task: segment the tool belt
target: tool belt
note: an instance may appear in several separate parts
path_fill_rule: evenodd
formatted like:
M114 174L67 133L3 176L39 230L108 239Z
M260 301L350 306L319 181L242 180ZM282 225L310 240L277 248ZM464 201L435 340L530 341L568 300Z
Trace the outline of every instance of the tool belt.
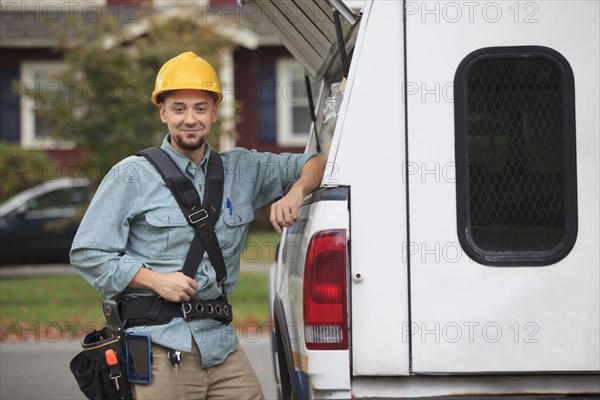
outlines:
M183 318L187 320L199 318L210 318L228 324L232 321L232 306L227 302L227 298L223 296L215 300L201 300L191 299L190 301L177 303L167 301L160 297L150 296L142 297L119 303L119 313L121 318L125 324L124 328L130 328L136 326L141 326L165 324L169 322L174 318Z
M96 330L86 335L81 342L82 350L70 361L70 368L82 392L88 399L99 400L129 400L133 398L130 384L126 376L126 354L124 338L126 334L122 331L116 331L105 326L100 330Z

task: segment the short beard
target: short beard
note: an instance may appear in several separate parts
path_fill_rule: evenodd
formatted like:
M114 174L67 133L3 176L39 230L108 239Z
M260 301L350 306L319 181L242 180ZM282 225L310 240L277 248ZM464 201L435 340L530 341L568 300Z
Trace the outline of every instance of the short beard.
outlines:
M184 150L190 151L194 151L199 149L205 144L205 140L204 138L200 138L200 139L197 143L189 144L184 141L180 136L176 136L177 137L174 137L175 141L180 148Z

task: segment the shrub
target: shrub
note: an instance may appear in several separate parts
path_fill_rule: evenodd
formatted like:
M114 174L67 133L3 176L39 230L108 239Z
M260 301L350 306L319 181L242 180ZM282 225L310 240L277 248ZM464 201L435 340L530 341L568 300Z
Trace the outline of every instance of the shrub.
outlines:
M43 182L44 178L41 172L51 162L47 155L41 151L27 150L23 149L17 144L2 142L0 145L1 178L0 193L0 201L4 201L19 192L39 184Z

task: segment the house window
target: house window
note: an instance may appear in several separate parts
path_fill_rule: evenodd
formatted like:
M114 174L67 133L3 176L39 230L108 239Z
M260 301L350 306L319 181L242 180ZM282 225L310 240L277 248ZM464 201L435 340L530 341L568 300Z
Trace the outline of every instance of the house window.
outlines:
M303 67L297 62L291 59L281 59L276 64L276 87L277 144L282 147L302 147L306 144L311 121Z
M575 243L577 228L574 98L574 83L572 71L566 59L553 49L529 46L481 49L467 56L459 66L455 79L456 158L459 172L457 181L458 235L462 247L471 258L485 265L511 266L549 265L566 256Z
M20 114L21 124L21 144L26 148L49 148L58 147L58 144L50 139L48 126L44 122L44 115L48 110L47 103L61 101L67 95L65 85L55 77L67 69L67 63L60 61L28 61L21 64L19 93L21 97L21 110ZM62 148L68 144L61 143Z

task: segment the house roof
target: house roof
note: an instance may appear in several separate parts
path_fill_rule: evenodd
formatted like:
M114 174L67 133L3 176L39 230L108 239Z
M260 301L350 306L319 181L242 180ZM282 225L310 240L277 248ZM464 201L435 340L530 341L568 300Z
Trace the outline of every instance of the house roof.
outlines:
M40 7L32 9L11 8L3 5L0 11L1 22L0 27L0 48L51 48L56 46L58 42L56 32L64 32L65 38L75 38L73 26L78 23L87 24L96 23L101 17L120 18L119 22L129 30L132 36L140 35L147 32L148 26L144 18L132 18L131 14L112 12L103 7L90 11L85 9ZM236 12L223 13L216 9L199 9L205 13L204 20L211 22L217 22L216 27L217 33L234 43L248 49L255 49L261 45L279 45L280 41L274 36L266 23L245 18L241 8ZM165 7L157 6L153 8L158 15L166 18L181 15L179 7Z
M53 47L56 41L51 31L52 25L43 21L44 19L35 11L17 11L13 12L5 11L4 6L0 12L1 16L2 24L0 24L0 47Z
M64 5L59 2L30 2L15 3L3 3L0 9L0 47L13 48L51 48L56 46L61 35L68 39L76 37L74 27L79 24L90 25L98 22L103 18L111 18L123 25L133 25L136 21L128 21L128 15L124 13L113 12L97 3L66 2Z

